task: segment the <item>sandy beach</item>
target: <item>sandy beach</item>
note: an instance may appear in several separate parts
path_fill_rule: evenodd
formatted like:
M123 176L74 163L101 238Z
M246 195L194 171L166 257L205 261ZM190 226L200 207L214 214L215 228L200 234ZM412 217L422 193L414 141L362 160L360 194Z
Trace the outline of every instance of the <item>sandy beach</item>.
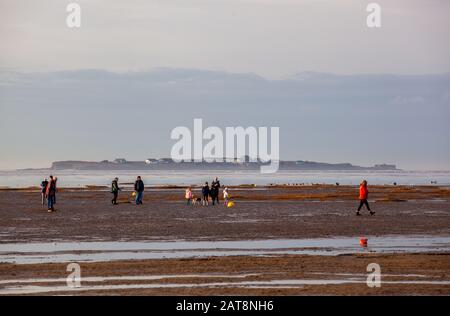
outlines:
M132 204L128 192L121 192L117 207L110 204L111 195L107 188L97 187L82 189L60 189L57 196L56 212L50 214L40 203L40 192L34 189L0 190L0 220L1 234L0 269L0 294L63 294L86 295L109 294L152 295L380 295L394 294L419 295L425 294L450 295L450 256L448 238L450 234L450 188L434 186L371 186L369 202L376 215L370 216L364 209L360 217L355 216L355 210L358 205L356 186L313 185L309 186L231 187L230 192L237 206L230 208L222 206L186 206L183 197L184 188L172 187L147 189L144 196L144 204L139 206ZM153 254L154 249L121 249L120 259L107 253L119 252L113 248L108 250L67 248L46 253L43 257L52 259L39 261L42 249L14 250L14 245L77 243L82 246L91 243L123 242L125 246L137 242L169 242L199 242L199 248L206 242L213 243L205 250L190 246L189 251L206 251L201 255L184 254L178 258L173 255L176 251L164 248L168 255L160 258L150 256L139 259L141 254ZM65 285L67 261L77 262L75 255L85 255L87 259L79 261L82 271L83 287L73 290ZM366 285L367 265L374 262L382 267L382 287L370 288ZM298 240L299 245L271 246L263 243L252 248L251 240ZM436 245L421 249L416 248L414 237L435 238ZM368 250L358 246L358 241L363 236L369 238ZM321 239L319 246L301 244L309 239ZM93 260L88 255L101 252L105 259ZM221 241L238 242L229 246L220 246ZM26 264L19 261L25 256L34 259ZM235 246L240 253L227 252ZM224 252L215 256L212 250ZM392 243L392 249L382 243ZM402 239L411 243L402 244Z

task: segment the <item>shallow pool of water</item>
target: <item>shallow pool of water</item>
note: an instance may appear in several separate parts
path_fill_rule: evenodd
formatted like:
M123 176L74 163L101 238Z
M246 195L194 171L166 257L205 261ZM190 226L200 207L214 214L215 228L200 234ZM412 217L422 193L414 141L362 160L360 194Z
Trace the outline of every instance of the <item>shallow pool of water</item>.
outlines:
M92 242L63 242L41 243L22 243L0 244L0 262L24 264L62 262L95 262L121 260L134 260L224 256L262 256L292 254L321 255L332 255L362 253L440 252L450 252L450 237L395 236L397 237L368 237L368 248L360 247L358 237L302 239L233 240L229 241L187 241L183 240L169 241L134 242L129 241L107 242L98 241Z
M291 279L277 280L255 281L219 282L189 283L151 283L144 284L140 283L136 284L108 284L86 285L84 284L80 287L70 287L63 285L38 286L34 285L12 286L0 289L0 295L36 294L41 293L62 292L68 294L76 292L95 291L116 290L147 289L180 288L279 288L300 288L306 286L329 285L356 284L365 284L367 280L363 278L353 279L338 278L340 279ZM446 280L439 281L429 280L421 281L414 280L412 281L381 281L385 284L404 284L435 285L449 285L450 281Z

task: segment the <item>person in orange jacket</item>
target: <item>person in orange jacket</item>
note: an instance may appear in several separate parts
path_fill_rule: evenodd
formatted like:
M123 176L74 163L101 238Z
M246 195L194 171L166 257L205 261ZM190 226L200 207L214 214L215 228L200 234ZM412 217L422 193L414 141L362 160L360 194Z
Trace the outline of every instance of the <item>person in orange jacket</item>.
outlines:
M368 194L369 192L367 186L367 181L365 180L363 180L360 185L359 192L359 196L360 204L357 210L356 214L357 216L361 215L360 212L360 211L364 204L365 206L366 204L367 209L370 213L370 215L374 215L376 213L372 211L371 210L368 203Z

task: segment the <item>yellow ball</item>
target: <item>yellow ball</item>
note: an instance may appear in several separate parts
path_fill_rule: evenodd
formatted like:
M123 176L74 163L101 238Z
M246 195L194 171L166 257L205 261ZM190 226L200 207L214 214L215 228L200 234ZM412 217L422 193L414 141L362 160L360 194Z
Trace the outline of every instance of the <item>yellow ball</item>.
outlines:
M131 196L134 197L136 196L136 192L132 192Z
M227 207L230 208L235 206L235 203L233 202L228 202Z

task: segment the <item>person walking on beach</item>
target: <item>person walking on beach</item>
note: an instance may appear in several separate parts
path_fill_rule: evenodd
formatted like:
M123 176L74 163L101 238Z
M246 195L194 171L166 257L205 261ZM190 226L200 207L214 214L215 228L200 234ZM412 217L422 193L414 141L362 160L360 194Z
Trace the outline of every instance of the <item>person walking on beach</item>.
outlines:
M55 178L51 175L49 176L50 180L47 186L46 191L47 200L48 210L49 213L54 211L55 198L56 192L56 176Z
M139 175L136 180L134 188L136 192L136 205L140 205L142 204L144 188L144 183Z
M49 182L48 181L46 177L41 183L41 199L42 205L45 205L46 196L46 192L47 188Z
M220 182L218 179L218 177L216 177L213 181L211 185L210 195L211 195L213 205L215 205L215 203L216 201L218 205L219 203L219 196Z
M204 206L208 206L209 204L209 200L210 190L208 182L205 182L205 183L202 188L202 203Z
M372 211L371 211L370 207L368 203L368 194L369 192L367 186L367 181L365 180L363 180L360 185L359 192L359 197L360 203L356 213L357 216L361 215L360 212L360 211L364 204L370 213L370 215L374 215L376 213Z
M120 180L116 177L112 182L111 188L111 192L113 195L113 199L111 201L113 206L114 205L118 205L117 200L119 191L121 191L120 187L119 189L118 180Z

